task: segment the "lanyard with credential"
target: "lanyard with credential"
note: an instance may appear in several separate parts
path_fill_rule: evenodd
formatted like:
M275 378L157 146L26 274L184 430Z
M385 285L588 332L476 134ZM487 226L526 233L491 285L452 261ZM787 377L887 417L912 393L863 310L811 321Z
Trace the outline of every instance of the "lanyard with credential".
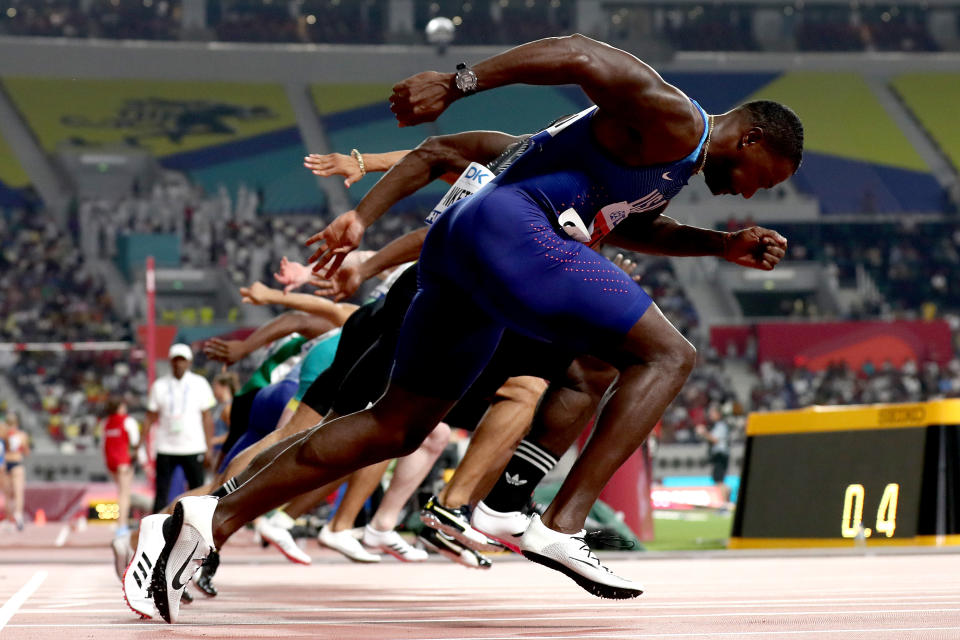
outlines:
M179 414L176 410L176 403L174 385L177 378L171 378L170 386L168 415L171 419L180 417L185 413L187 406L189 391L189 386L185 376L180 382L182 389L182 401Z

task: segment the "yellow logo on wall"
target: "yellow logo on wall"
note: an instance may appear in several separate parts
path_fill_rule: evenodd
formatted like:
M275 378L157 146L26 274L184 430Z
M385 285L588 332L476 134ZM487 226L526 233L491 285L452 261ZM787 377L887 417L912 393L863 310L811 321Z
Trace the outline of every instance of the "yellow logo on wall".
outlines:
M53 151L62 143L111 144L136 144L148 148L158 157L241 140L295 126L296 120L282 86L274 84L49 78L5 78L3 82L14 103L46 150Z
M237 136L236 122L244 121L277 119L277 115L268 106L262 105L249 106L208 100L175 100L158 97L126 99L111 116L98 118L77 114L68 114L61 117L61 122L64 126L79 129L110 129L123 131L125 141L132 144L140 144L152 138L160 138L179 145L189 136L212 134L227 136Z

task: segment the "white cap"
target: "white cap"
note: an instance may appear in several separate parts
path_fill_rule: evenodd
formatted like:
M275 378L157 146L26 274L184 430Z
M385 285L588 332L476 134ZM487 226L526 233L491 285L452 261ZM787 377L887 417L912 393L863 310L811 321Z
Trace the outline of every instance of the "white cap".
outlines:
M192 361L192 351L189 345L182 343L176 343L171 346L168 355L168 359L172 360L177 357L182 357L189 361Z

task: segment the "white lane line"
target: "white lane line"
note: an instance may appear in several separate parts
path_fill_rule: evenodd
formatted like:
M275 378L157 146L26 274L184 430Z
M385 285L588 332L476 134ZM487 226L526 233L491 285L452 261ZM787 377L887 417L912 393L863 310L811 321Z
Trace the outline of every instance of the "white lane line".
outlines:
M905 632L926 633L940 631L959 631L960 625L949 627L910 627L850 628L799 630L741 631L720 632L716 631L672 633L639 633L632 631L605 633L577 633L576 638L600 639L607 638L629 638L633 639L662 638L694 638L788 636L859 633L859 634L903 634ZM520 630L517 635L479 636L451 637L447 635L404 640L519 640L570 640L572 635L530 635L529 631ZM11 624L7 628L67 628L71 629L166 628L158 624L145 622L106 624L74 624L68 625L46 624ZM226 625L222 623L178 623L175 627L185 630L193 628L255 627L290 626L306 626L319 624L319 621L271 621L269 622L237 622ZM902 635L896 635L895 638L902 638Z
M62 547L66 542L69 536L70 530L69 525L64 525L59 532L57 537L54 543L55 547Z
M445 624L526 622L553 623L597 620L596 615L552 616L538 618L528 615L517 617L458 617L426 618L408 617L351 619L351 618L332 620L328 618L308 621L292 621L254 620L234 622L230 624L255 625L306 625L329 626L411 624ZM912 614L924 614L950 612L960 612L960 608L926 608L922 609L882 609L847 611L772 612L766 611L689 614L617 614L617 621L632 620L687 619L727 618L731 617L742 618L748 617L767 618L771 617L800 618L811 616L830 616ZM112 625L81 624L76 626L110 626ZM256 613L247 609L247 613ZM273 611L260 613L278 613Z
M6 624L26 601L30 597L46 578L48 573L42 570L37 572L0 608L0 630L2 630Z
M902 602L884 602L872 601L843 604L838 604L838 608L827 612L822 611L762 612L744 612L689 614L680 613L658 616L649 612L660 610L670 610L678 607L647 603L644 609L647 613L639 617L669 617L674 618L716 616L751 615L815 615L826 614L839 616L855 614L896 612L905 613L944 611L951 612L960 612L960 608L895 610L886 608L868 610L844 610L843 606L858 607L869 606L886 607L909 604ZM282 605L275 606L261 605L254 610L248 607L238 608L221 608L218 613L278 614L289 613L318 614L332 614L336 613L361 614L409 613L411 608L380 607L297 607ZM63 615L76 615L110 613L126 613L129 609L119 608L105 608L91 609L88 604L78 604L71 607L83 606L83 610L59 608L54 605L19 610L26 614ZM528 607L508 605L473 605L470 610L475 613L486 611L507 611L520 610L529 611ZM782 607L786 604L800 607L813 606L822 607L823 603L781 603L772 604L757 603L729 605L730 608ZM595 610L596 605L540 605L539 610L580 609ZM439 608L423 609L419 612L437 615L453 615L461 609ZM538 617L532 614L524 618L533 621L544 621L556 619L580 619L552 616ZM695 609L723 609L725 606L704 604ZM960 605L960 600L949 602L938 602L939 605ZM358 622L364 624L370 621L362 620Z

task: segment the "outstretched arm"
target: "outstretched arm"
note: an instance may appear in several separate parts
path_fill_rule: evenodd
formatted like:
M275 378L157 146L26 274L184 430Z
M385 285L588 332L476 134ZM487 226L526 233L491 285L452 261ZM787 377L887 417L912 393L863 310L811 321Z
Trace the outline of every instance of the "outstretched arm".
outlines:
M484 163L494 160L509 145L520 140L517 136L491 131L476 131L428 138L393 167L364 197L355 209L338 216L327 228L311 237L305 244L320 243L308 262L315 262L314 271L318 271L333 259L334 261L326 273L327 277L338 268L345 254L359 246L365 229L387 211L394 203L411 194L438 177L450 172L460 173L472 162Z
M410 150L399 150L385 153L366 153L360 154L364 165L361 167L359 158L339 153L321 154L310 154L304 158L304 166L309 169L313 174L324 177L334 175L341 175L345 177L344 185L348 188L354 183L360 180L366 173L383 172L388 170L405 156Z
M667 83L649 66L627 52L579 34L543 39L524 44L475 64L472 68L477 77L477 91L483 91L510 84L553 85L578 84L602 112L612 115L630 127L642 131L654 119L659 127L665 126L664 118L672 116L686 120L695 115L689 101L683 93ZM412 76L394 86L390 105L401 127L435 120L450 104L464 95L454 84L455 74L430 71Z
M336 327L342 326L358 306L346 303L336 303L321 297L308 294L288 293L268 287L260 282L255 282L248 287L241 288L240 292L243 297L243 301L254 305L277 304L293 309L303 311L324 318L329 321Z
M679 256L716 256L739 265L764 270L772 270L784 256L787 245L786 239L775 231L761 227L753 227L730 233L684 225L667 216L658 215L652 219L638 216L633 221L629 218L613 230L605 239L606 243L633 251L656 255Z
M209 358L232 365L256 350L290 334L297 333L309 338L316 337L337 326L327 318L296 312L287 312L259 327L244 340L225 340L213 337L204 344L204 352Z

